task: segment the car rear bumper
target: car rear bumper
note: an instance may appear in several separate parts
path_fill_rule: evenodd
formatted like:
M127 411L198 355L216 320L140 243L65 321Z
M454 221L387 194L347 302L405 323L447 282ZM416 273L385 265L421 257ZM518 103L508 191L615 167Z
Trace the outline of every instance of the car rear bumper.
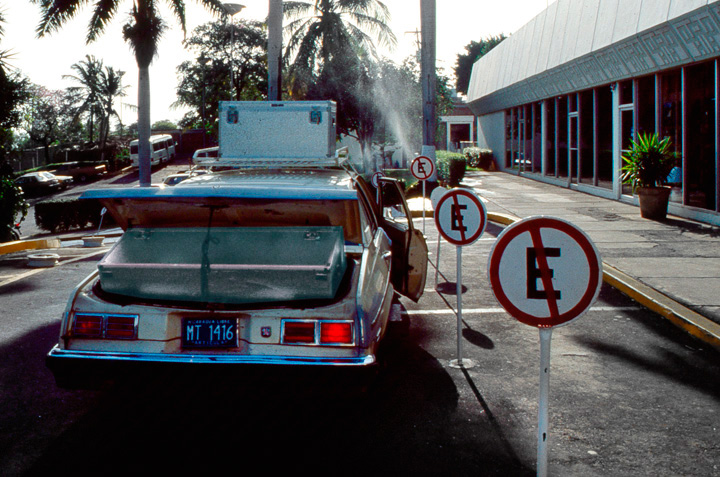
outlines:
M269 369L269 367L288 370L318 370L360 368L373 368L377 361L376 356L372 354L351 358L299 357L291 356L259 356L184 354L164 354L104 352L63 350L56 346L46 356L46 364L55 377L58 386L66 388L95 388L99 382L116 380L117 378L161 375L168 373L219 372L227 371L235 374L239 369Z

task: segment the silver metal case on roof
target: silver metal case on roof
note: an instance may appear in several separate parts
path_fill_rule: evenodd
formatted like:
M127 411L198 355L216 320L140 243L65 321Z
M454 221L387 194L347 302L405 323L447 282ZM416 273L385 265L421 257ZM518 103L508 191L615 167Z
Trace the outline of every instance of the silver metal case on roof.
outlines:
M231 162L256 161L260 162L295 161L314 163L334 162L336 141L336 104L332 101L283 101L274 102L226 101L219 104L219 126L220 148L217 163Z

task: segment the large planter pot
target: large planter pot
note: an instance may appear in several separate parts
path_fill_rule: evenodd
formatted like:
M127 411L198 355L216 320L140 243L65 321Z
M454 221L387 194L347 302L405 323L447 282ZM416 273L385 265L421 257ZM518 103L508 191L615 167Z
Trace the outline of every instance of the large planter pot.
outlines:
M671 191L671 187L640 187L637 192L638 193L641 215L644 218L655 220L663 220L666 218L669 198Z

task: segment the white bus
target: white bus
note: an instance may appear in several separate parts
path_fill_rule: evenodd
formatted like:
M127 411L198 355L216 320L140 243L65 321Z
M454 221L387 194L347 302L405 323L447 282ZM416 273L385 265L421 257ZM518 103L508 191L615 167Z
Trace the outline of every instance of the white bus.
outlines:
M175 157L175 143L171 135L167 134L161 135L153 135L150 137L151 153L151 165L155 166L169 161ZM133 167L139 167L138 156L139 140L137 139L130 142L130 155Z

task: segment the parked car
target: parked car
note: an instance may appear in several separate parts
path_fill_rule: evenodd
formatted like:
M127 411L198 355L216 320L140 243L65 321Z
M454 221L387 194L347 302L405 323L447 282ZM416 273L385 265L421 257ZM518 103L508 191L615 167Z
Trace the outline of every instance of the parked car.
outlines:
M190 173L179 173L175 174L172 174L166 177L163 181L163 185L168 186L174 186L188 178L191 177Z
M107 174L107 165L104 163L88 162L81 162L75 161L71 162L50 164L39 169L45 171L55 174L61 174L71 176L75 182L85 182L91 179L99 178Z
M339 168L300 168L276 170L240 169L191 177L170 188L113 188L85 192L81 198L99 200L126 233L99 263L97 270L74 289L62 318L59 343L48 354L47 363L60 387L79 387L132 370L154 368L235 369L252 365L331 369L343 368L350 373L373 369L378 360L378 348L386 331L395 292L417 301L423 293L427 269L427 245L421 231L415 229L399 182L382 177L379 194L361 177Z
M59 179L54 174L44 171L35 172L27 173L15 179L15 183L22 188L23 192L29 196L47 194L61 189L67 187L67 181Z
M205 159L212 158L217 158L219 153L219 146L214 146L216 147L211 147L207 148L199 149L194 152L192 160L193 164L197 164L201 161Z

